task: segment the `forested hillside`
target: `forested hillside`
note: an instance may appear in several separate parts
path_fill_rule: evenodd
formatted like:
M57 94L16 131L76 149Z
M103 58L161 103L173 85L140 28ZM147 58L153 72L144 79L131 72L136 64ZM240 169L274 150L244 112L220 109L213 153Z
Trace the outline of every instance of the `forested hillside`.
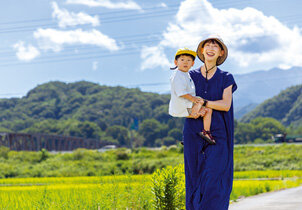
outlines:
M28 94L22 98L0 99L0 132L39 133L56 134L89 138L94 138L111 142L116 142L123 146L129 147L146 146L150 147L175 144L182 139L183 118L173 118L168 115L168 105L170 96L153 93L143 92L136 88L113 87L103 86L90 82L83 81L73 83L55 82L51 82L40 85L28 92ZM264 108L259 107L255 110L265 111L263 115L257 114L252 115L255 111L249 114L254 117L247 118L246 122L235 122L235 143L266 142L270 140L272 135L286 131L285 126L280 123L281 119L287 126L291 121L298 122L301 117L301 86L295 86L293 88L281 93L281 97L271 99L264 103ZM272 104L267 108L265 104ZM265 118L257 117L259 116L266 116ZM270 103L271 100L277 103Z
M168 109L169 95L163 95L152 93L143 92L138 89L132 89L121 87L111 87L103 86L90 82L82 81L73 83L55 82L51 82L40 85L28 92L26 96L21 98L3 99L0 100L0 131L5 131L29 133L44 133L59 134L91 138L101 138L108 141L118 141L123 145L129 146L131 139L135 140L134 144L140 145L153 146L156 139L168 136L168 130L179 129L174 136L165 140L174 142L181 132L181 119L174 119L168 115ZM148 130L152 129L153 135L149 134ZM130 137L129 130L133 131Z
M260 117L270 117L275 119L279 121L286 126L291 125L295 127L302 125L302 85L298 85L286 89L278 94L278 95L272 98L267 100L261 104L257 106L254 110L245 115L241 120L243 122L249 122L253 119Z

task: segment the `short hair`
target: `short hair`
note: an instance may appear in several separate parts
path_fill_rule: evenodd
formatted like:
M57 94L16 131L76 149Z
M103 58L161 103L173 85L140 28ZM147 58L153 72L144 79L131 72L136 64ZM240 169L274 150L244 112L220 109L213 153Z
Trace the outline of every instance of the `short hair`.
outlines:
M202 46L203 49L204 47L204 45L209 42L215 44L215 43L218 44L221 50L224 50L223 46L216 40L214 39L210 39L206 41L205 41Z
M186 56L190 56L191 57L193 61L195 61L195 57L193 55L185 53L186 54L182 54L175 56L175 60L177 60L180 56L185 55Z

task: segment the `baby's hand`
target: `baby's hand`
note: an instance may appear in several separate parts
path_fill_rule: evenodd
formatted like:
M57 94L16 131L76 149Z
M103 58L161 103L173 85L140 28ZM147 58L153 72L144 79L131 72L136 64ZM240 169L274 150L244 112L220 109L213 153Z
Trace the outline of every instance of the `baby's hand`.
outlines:
M195 104L194 104L191 110L191 116L196 119L200 116L199 111L200 107L199 109L200 106L199 106Z
M202 117L206 114L207 110L205 107L202 107L199 111L199 113L198 114Z
M194 115L192 112L191 116L195 119L197 119L200 115L198 113L194 113Z
M193 97L193 101L191 102L196 103L203 103L203 99L199 97Z

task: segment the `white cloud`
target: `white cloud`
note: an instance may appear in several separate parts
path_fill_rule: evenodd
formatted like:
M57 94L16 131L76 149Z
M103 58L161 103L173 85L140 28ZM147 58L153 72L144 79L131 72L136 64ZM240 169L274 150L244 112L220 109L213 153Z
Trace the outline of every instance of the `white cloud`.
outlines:
M66 3L69 4L76 4L85 5L91 7L104 7L110 9L120 9L137 10L142 10L142 8L135 2L131 0L126 1L114 2L114 3L109 0L66 0Z
M26 61L30 61L34 59L35 58L40 55L40 53L38 49L33 46L29 44L27 47L25 46L23 41L20 41L15 44L14 44L13 48L17 50L16 55L17 56L19 60Z
M95 61L92 63L92 70L95 71L98 69L98 63L99 62Z
M70 12L65 9L60 9L57 4L56 2L52 2L52 6L53 10L52 17L58 19L58 23L59 27L64 28L67 26L74 26L78 25L91 24L92 26L96 26L100 25L100 23L98 17L99 16L94 16L94 17L82 12L78 13L76 13Z
M88 31L84 31L81 29L71 30L65 31L53 29L42 29L40 28L34 32L34 37L38 40L40 48L46 50L60 51L65 44L70 45L76 44L80 44L95 45L113 51L120 49L115 40L103 34L99 31L95 29Z
M163 2L158 5L160 7L167 8L167 5Z
M154 68L158 67L167 68L171 65L168 60L166 56L163 51L163 48L159 47L143 47L141 55L142 60L144 60L144 61L141 66L141 70L149 69L150 68Z
M206 37L207 34L220 34L229 48L229 56L227 63L238 68L238 72L232 71L238 73L246 73L241 70L247 71L272 68L276 66L286 68L294 66L302 66L302 40L301 29L297 27L291 29L272 16L266 16L260 11L253 8L235 9L233 8L221 10L213 7L209 1L205 0L184 0L181 4L174 20L169 23L167 28L163 33L163 40L156 46L150 48L156 47L164 49L169 48L175 49L186 47L196 49L199 41ZM154 68L154 66L163 66L155 60L153 65L148 61L148 65L144 65L147 61L144 60L142 66L146 68ZM147 50L146 46L142 51L142 55Z

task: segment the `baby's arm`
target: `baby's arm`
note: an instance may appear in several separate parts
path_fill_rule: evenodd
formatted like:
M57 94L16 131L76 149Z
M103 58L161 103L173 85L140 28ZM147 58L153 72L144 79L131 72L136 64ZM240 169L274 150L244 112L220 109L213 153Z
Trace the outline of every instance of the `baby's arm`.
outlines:
M193 106L191 110L190 115L191 116L194 118L198 118L200 116L199 111L202 105L201 106L202 100L202 99L198 97L195 97L189 94L184 94L186 95L179 96L186 99L192 102L193 102Z
M198 102L203 103L203 100L201 98L197 97L195 97L189 94L184 94L186 95L179 96L186 99L194 103L200 103Z

